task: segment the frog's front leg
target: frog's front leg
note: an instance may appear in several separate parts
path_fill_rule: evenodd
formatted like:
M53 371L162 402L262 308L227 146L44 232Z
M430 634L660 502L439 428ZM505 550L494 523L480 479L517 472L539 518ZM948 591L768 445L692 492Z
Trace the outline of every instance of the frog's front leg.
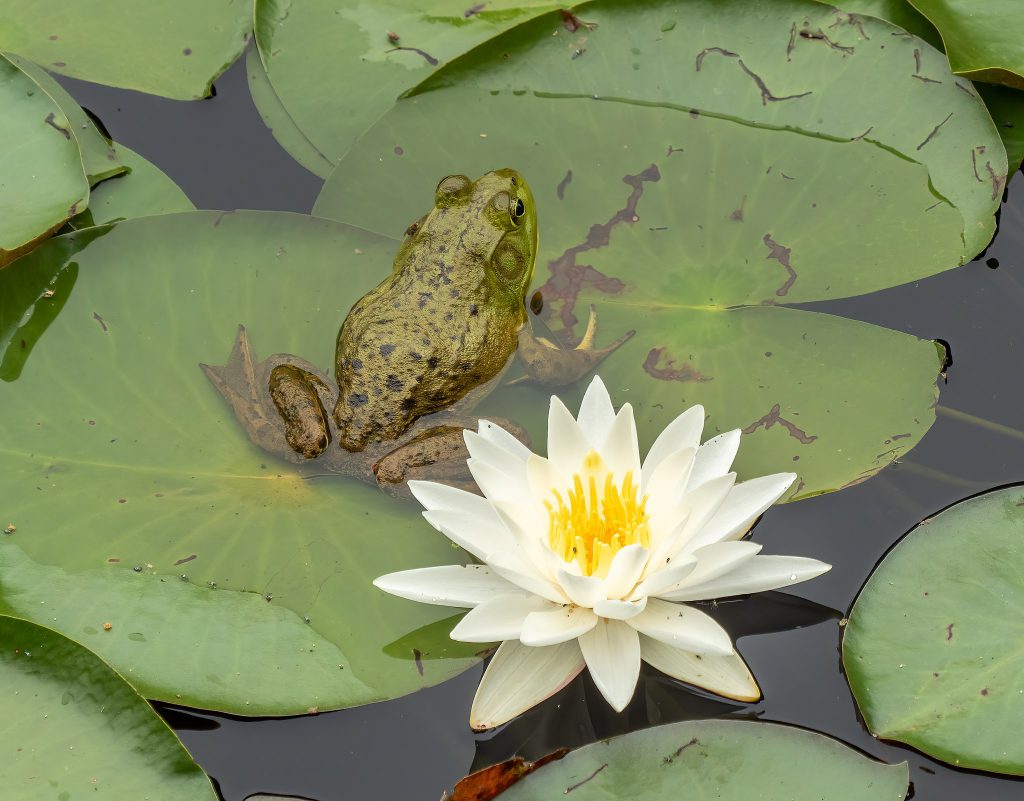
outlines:
M378 459L371 468L379 486L390 495L403 498L412 498L407 482L411 480L431 480L476 493L480 492L467 465L468 453L463 434L465 429L478 430L479 419L458 419L452 418L424 430ZM501 418L491 418L493 423L503 428L525 444L529 445L529 439L524 429L514 422Z
M335 393L328 377L306 361L287 354L277 354L259 362L255 359L244 326L239 326L234 346L227 362L218 366L199 364L207 377L228 403L254 443L270 453L296 463L301 463L321 455L327 448L331 439L329 416L325 410L333 407Z
M606 347L596 350L593 346L596 330L596 308L591 304L586 330L580 343L573 349L563 349L546 339L535 335L529 323L520 330L517 353L529 379L546 386L562 386L574 383L593 369L634 335L636 330L628 331Z

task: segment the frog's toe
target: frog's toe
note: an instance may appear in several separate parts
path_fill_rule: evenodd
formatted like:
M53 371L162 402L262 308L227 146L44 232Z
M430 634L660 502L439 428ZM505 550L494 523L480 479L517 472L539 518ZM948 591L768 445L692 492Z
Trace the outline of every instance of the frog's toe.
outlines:
M579 344L573 349L560 348L544 338L535 336L529 326L524 327L520 333L519 346L519 357L526 370L528 379L547 386L561 386L573 383L595 368L605 359L635 335L635 330L628 331L606 347L594 348L597 325L596 308L591 304L587 327Z

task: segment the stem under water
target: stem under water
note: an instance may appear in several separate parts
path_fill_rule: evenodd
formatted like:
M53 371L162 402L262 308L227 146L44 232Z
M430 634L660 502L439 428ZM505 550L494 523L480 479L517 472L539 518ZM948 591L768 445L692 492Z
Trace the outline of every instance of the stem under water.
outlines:
M979 427L997 434L1024 442L1024 432L1017 429L939 404L936 408L937 414L962 422Z

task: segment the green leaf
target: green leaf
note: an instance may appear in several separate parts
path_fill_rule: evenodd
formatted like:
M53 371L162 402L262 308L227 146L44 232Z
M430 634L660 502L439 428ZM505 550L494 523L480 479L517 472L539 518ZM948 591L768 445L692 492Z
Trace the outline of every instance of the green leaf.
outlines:
M54 100L13 63L0 54L0 139L4 144L0 157L0 260L0 268L48 236L88 204L89 189L77 141L71 132L71 123Z
M322 178L326 177L335 165L317 150L297 126L282 104L268 78L257 49L253 47L246 51L246 68L250 91L253 101L265 124L282 147L297 161L309 171Z
M559 798L570 793L575 801L604 801L608 799L634 799L638 801L674 801L681 798L717 799L721 801L747 801L770 798L791 801L903 801L910 781L907 763L888 765L874 761L835 740L815 733L778 724L725 720L708 720L670 724L638 731L585 746L538 769L498 796L504 801Z
M1020 680L1024 667L1019 611L1024 601L1024 488L1011 487L968 499L920 523L885 558L867 582L853 608L843 641L843 665L867 725L877 737L903 742L955 766L1024 776L1024 746L1018 734L1024 703Z
M942 36L953 71L975 80L1002 84L1024 90L1024 6L1017 0L908 0L914 6L936 27Z
M16 52L54 72L99 83L185 100L209 96L214 79L236 60L252 33L252 3L241 0L137 0L127 3L114 3L107 0L51 0L43 4L34 0L6 0L0 10L0 49Z
M144 798L150 801L215 801L218 797L212 785L171 730L127 682L98 657L79 644L47 628L23 620L0 616L0 683L4 687L0 702L0 749L6 755L0 764L0 783L7 798L49 798L65 801L81 798ZM116 626L105 636L116 636ZM104 621L97 619L94 624L101 628Z
M288 114L313 147L334 164L349 148L357 137L387 111L398 97L455 57L525 20L561 5L550 0L496 0L478 5L469 0L394 0L370 3L359 0L255 0L256 39L270 82L283 107L283 113L274 110L265 92L260 112L279 120ZM268 122L283 146L306 167L308 148L285 124L284 130ZM397 41L390 40L389 33L397 35Z
M913 34L931 45L938 50L943 50L942 38L932 24L906 0L842 0L836 4L826 0L817 0L825 4L839 8L842 12L873 17L887 21Z
M415 506L394 501L368 485L277 462L251 444L197 364L224 361L239 323L246 323L257 353L291 352L323 365L331 364L337 329L352 303L388 273L396 242L337 223L286 213L191 212L135 219L57 237L0 273L0 364L20 359L20 378L0 385L4 424L0 430L0 514L18 530L0 541L0 609L56 628L88 645L126 675L146 697L245 715L281 715L343 707L394 697L450 678L479 660L464 650L447 659L432 658L449 647L448 632L428 627L453 612L392 597L371 587L373 577L396 570L468 559L421 519ZM398 654L384 648L419 629ZM97 630L104 619L117 622L116 633ZM22 339L35 343L26 359ZM63 303L58 315L45 303Z
M122 164L114 150L113 145L104 135L88 115L50 74L29 60L13 54L4 54L54 100L70 123L70 129L78 143L85 171L91 187L106 179L124 173L129 169Z
M800 476L784 499L796 500L862 483L916 445L934 422L935 384L940 362L934 343L893 331L833 316L777 307L756 307L717 311L653 307L612 299L599 302L601 329L616 334L634 325L639 333L597 369L617 403L629 401L635 410L643 453L682 409L699 402L706 410L705 437L739 427L745 432L735 467L742 479L790 470ZM511 418L525 426L536 444L545 442L547 398L551 391L533 386L515 386L489 397L481 406L481 415ZM579 387L558 393L572 409L578 408L585 380Z
M878 19L856 17L808 0L782 0L754 3L744 0L696 0L668 4L654 1L597 0L577 7L577 15L598 27L570 32L557 25L560 16L553 13L523 25L456 61L413 91L453 86L516 91L560 98L599 98L607 105L623 103L658 106L684 112L694 109L750 126L788 130L841 143L870 141L926 166L934 189L964 214L964 245L955 263L969 260L988 244L1007 171L996 129L967 80L951 75L946 58L924 42ZM636 128L601 122L600 113L562 102L547 106L546 115L560 119L575 114L593 115L595 126L576 142L581 155L615 144L631 144ZM478 120L494 122L486 108L470 107L445 124L445 137L477 136ZM530 123L507 125L528 147L538 117L521 114L514 118ZM859 194L860 206L871 208L874 197L866 180ZM661 142L662 152L685 145L674 140ZM677 23L669 32L660 30L668 17ZM695 192L709 194L714 190L698 184ZM826 183L828 165L819 180ZM529 174L528 162L518 166Z
M182 190L161 170L138 154L121 144L112 144L117 158L129 169L129 173L103 182L92 190L89 209L70 220L69 225L76 229L94 225L100 225L124 219L193 210L194 206Z

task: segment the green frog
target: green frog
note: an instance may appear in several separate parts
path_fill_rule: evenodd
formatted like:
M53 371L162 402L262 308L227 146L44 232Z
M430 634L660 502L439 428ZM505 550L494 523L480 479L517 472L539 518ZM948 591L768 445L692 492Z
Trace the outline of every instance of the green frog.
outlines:
M407 228L388 277L354 304L342 324L336 342L335 381L312 364L296 356L280 353L258 362L242 325L227 363L221 366L199 365L230 405L252 441L268 452L297 464L316 462L318 469L354 476L373 483L393 495L408 496L407 481L418 477L472 489L475 485L467 469L463 429L478 427L468 412L496 386L517 352L527 377L553 387L577 381L634 334L630 331L603 349L593 347L597 321L592 307L585 336L576 348L563 349L533 334L524 300L533 276L538 239L536 210L530 188L518 171L500 168L473 180L463 175L448 175L437 185L433 209ZM526 442L525 432L509 421L493 420Z

